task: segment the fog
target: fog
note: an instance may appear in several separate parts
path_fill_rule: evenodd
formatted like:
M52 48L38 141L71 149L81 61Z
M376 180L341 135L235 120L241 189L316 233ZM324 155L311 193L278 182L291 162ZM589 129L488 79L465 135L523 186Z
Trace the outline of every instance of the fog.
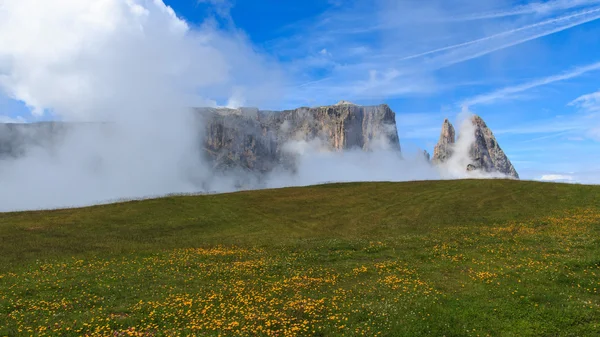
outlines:
M497 172L467 171L466 167L471 161L469 154L471 145L475 140L475 127L471 121L472 113L465 106L457 117L458 130L456 143L452 147L453 154L447 162L435 165L428 161L422 151L408 151L400 152L393 150L391 144L386 143L386 136L375 140L370 151L354 150L339 152L328 151L326 146L322 141L314 140L310 142L300 141L291 141L284 146L297 156L297 171L294 175L286 172L274 172L270 174L266 182L267 187L281 187L295 185L301 186L331 182L376 181L404 181L475 178L509 178L505 175Z
M198 191L198 182L209 173L200 159L198 125L188 108L192 106L215 106L218 99L226 99L242 90L250 97L248 103L260 103L271 85L277 86L277 73L262 58L255 54L241 35L234 32L223 33L209 23L199 27L192 27L175 16L172 10L160 1L135 1L103 0L91 2L75 0L42 1L21 0L2 2L0 9L0 90L5 96L24 102L32 112L31 119L46 117L56 120L72 122L105 122L108 127L73 128L53 151L37 148L30 149L25 157L3 161L0 167L0 210L58 207L91 204L105 200ZM242 87L257 73L261 74L252 86Z
M201 154L202 126L188 108L194 106L217 106L219 101L231 106L272 104L279 101L279 90L285 81L276 65L255 52L243 35L233 30L223 31L210 22L194 27L176 17L173 11L159 0L99 0L93 2L74 0L38 1L37 0L2 1L0 8L0 95L24 102L31 112L28 120L47 119L72 122L102 122L102 128L95 124L71 129L52 147L31 147L24 156L0 160L0 211L72 207L175 193L227 192L235 190L236 174L224 175L214 172ZM274 171L263 180L250 183L246 188L279 187L337 181L393 181L458 178L466 177L464 158L459 155L450 164L437 167L429 165L421 154L397 153L383 144L372 151L326 152L318 141L309 144L290 143L286 145L299 159L296 173ZM469 131L466 123L463 137L457 143L457 153L467 148Z

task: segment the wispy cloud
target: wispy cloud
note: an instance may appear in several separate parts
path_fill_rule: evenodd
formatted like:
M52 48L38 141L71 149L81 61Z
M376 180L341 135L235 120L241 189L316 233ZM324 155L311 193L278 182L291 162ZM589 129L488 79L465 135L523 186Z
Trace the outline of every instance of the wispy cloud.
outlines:
M522 144L542 141L546 142L551 139L561 137L565 140L574 141L593 140L600 141L600 91L579 96L566 105L575 107L578 111L567 116L559 116L544 120L537 120L515 127L496 130L495 134L530 135L543 135L520 142ZM462 106L471 106L481 104L488 104L502 100L513 99L514 95L534 88L560 81L571 79L582 75L588 72L600 70L600 62L580 67L567 72L538 79L518 85L504 88L468 99L462 102Z
M435 15L421 15L411 16L408 21L412 24L425 23L429 24L436 23L467 23L470 21L477 21L506 18L520 16L535 16L539 19L540 18L551 16L557 13L600 5L600 0L558 0L542 2L533 2L528 4L485 11L467 11L473 8L472 3L461 3L461 0L454 0L453 3L459 3L454 7L459 9L460 12L454 12L453 10L445 9L441 12L431 9L436 8L437 4L434 0L429 7L418 11L422 13L433 14ZM406 24L401 20L386 22L368 22L366 25L362 25L342 28L334 31L336 34L347 33L365 33L397 29ZM478 2L481 7L493 7L494 2L482 0ZM466 8L468 10L463 12L462 8ZM332 19L328 16L326 22ZM419 7L412 4L410 7ZM408 12L412 12L409 8Z
M598 141L600 141L600 91L580 96L568 105L575 106L580 109L580 111L584 113L584 118L588 127L586 134L588 137Z
M538 179L542 181L548 181L557 182L566 181L571 182L575 179L572 175L558 174L544 174Z
M441 56L426 61L427 64L435 69L443 68L458 63L463 62L483 56L491 53L556 33L593 21L600 19L600 6L592 9L571 14L506 31L475 40L423 53L412 58L424 56L442 51L449 51Z
M518 135L547 134L550 133L559 133L562 135L567 134L567 132L580 130L583 128L581 124L575 123L571 123L559 120L552 119L554 120L537 121L537 122L512 128L498 129L493 132L497 135L509 134ZM545 139L539 136L538 140Z
M422 1L404 1L380 0L374 7L373 2L358 0L349 5L331 9L320 16L297 27L297 34L272 42L268 45L289 60L292 77L300 80L291 87L290 97L298 98L306 97L315 102L334 99L391 98L437 93L453 88L452 83L438 80L438 72L442 69L569 29L586 23L600 19L600 0L558 0L532 3L520 6L497 7L499 1L485 0L475 2L464 0L455 0L452 7L442 0ZM328 78L326 87L318 80Z
M600 112L600 91L584 95L583 95L570 102L569 105L576 106L589 112Z
M549 173L540 175L535 178L537 180L552 182L574 183L581 184L600 184L600 170L589 170L585 171L574 172L558 173Z
M515 94L519 93L538 87L550 84L556 82L571 79L592 71L600 70L600 62L599 62L576 68L567 72L546 77L534 80L529 82L514 86L506 87L484 94L473 97L462 101L461 105L466 106L471 106L481 104L487 104L511 98Z
M477 46L474 49L462 56L456 55L456 59L438 63L438 65L443 66L465 61L474 58L482 56L491 52L506 48L555 33L595 20L600 19L600 7L595 8L559 17L536 23L513 29L508 30L481 38L424 52L403 57L399 60L407 60L447 51L457 50L461 48L472 46ZM436 58L431 63L437 63Z
M476 20L493 19L514 16L535 14L540 15L546 15L551 14L557 11L561 11L593 5L600 4L600 0L554 0L556 1L536 2L519 6L512 9L486 12L482 13L468 14L469 15L451 17L446 20L451 21L461 21Z
M0 123L25 123L27 122L25 118L21 117L22 116L13 117L2 115L0 115Z

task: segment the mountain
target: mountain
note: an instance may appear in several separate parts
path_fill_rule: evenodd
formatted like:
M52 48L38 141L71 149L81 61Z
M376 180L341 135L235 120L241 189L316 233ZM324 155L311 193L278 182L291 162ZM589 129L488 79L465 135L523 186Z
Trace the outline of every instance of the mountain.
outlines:
M519 176L514 167L504 152L499 145L493 133L480 116L474 115L469 119L470 125L460 130L469 134L460 134L459 137L474 137L469 142L467 150L465 154L460 151L456 140L454 128L450 122L446 119L443 123L439 141L435 147L432 163L441 164L447 162L455 156L467 155L467 164L464 170L471 171L498 172L518 180Z
M383 147L400 151L400 145L396 126L395 113L385 104L374 106L359 106L346 101L342 101L334 105L310 108L304 107L292 110L278 111L263 111L253 108L230 109L226 108L201 108L195 109L201 117L206 133L204 146L207 154L216 168L227 169L238 168L262 172L267 172L280 165L287 168L293 168L294 154L299 151L298 146L316 146L321 150L336 151L356 149L367 151Z
M519 178L518 174L512 164L499 145L495 137L481 117L474 115L471 119L475 127L475 141L470 150L470 155L473 160L473 169L482 169L489 172L492 171L496 171L518 179Z
M345 101L341 101L335 105L316 107L303 107L291 110L277 111L260 110L256 108L198 108L192 109L198 118L198 149L217 172L240 170L260 175L276 169L295 171L298 155L306 151L341 151L354 149L369 151L385 148L400 153L401 149L396 125L395 114L387 105L361 106ZM26 124L0 124L0 159L20 157L37 146L51 151L59 146L64 136L72 130L92 127L109 128L98 123L71 123L47 122ZM468 149L460 152L468 159L459 165L466 170L480 170L486 172L499 172L518 179L518 174L498 144L492 132L478 115L471 118L472 131L462 136L472 136ZM453 125L446 119L443 124L439 140L434 150L431 162L440 165L454 157L458 141ZM428 159L429 155L425 150L422 155Z
M439 140L434 149L434 153L433 155L432 162L436 164L445 162L452 154L452 148L455 142L455 130L453 126L446 118L443 123L441 132Z

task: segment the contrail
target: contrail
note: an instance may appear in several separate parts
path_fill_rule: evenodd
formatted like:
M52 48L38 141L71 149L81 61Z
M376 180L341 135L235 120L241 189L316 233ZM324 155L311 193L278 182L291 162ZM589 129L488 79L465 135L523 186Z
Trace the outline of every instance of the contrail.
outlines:
M469 15L453 17L442 20L443 21L470 21L490 19L514 16L532 14L543 14L561 10L566 10L599 4L600 0L557 0L553 1L530 3L532 4L518 6L510 10L490 12L478 13Z
M596 20L600 18L600 7L589 10L582 11L572 14L544 21L518 28L506 31L482 38L433 50L408 56L400 59L402 61L437 53L443 51L450 50L491 40L496 39L500 37L507 36L523 31L529 30L535 28L581 17L585 17L584 19L562 26L556 28L533 36L530 38L519 40L512 44L506 46L510 46L544 36L570 28L587 22ZM596 14L589 17L586 17L591 14Z

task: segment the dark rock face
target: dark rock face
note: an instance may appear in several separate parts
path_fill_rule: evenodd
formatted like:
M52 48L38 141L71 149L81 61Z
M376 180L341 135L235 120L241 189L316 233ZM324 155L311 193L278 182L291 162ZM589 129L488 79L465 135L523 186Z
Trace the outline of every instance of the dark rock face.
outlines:
M492 132L487 126L481 117L474 115L470 120L474 128L474 141L469 145L468 154L468 161L470 162L465 168L466 171L475 171L480 170L486 172L498 172L514 178L518 179L519 177L515 169L506 155L500 147ZM451 123L446 119L443 124L439 141L435 147L433 161L434 163L438 164L446 162L454 155L456 141L455 136L455 131Z
M277 167L294 169L294 154L286 150L285 145L292 141L309 142L317 139L322 146L332 151L355 149L369 151L386 143L393 150L401 151L397 132L394 112L387 105L369 106L359 106L346 102L341 102L336 105L312 108L299 108L294 110L276 111L263 111L247 108L236 109L216 108L197 108L206 130L206 136L203 145L216 168L227 169L238 168L261 172L267 172Z
M443 123L441 132L439 140L434 149L434 152L432 162L436 164L445 162L453 153L453 146L455 143L455 130L453 126L446 118Z
M517 179L519 178L518 174L512 164L498 144L492 132L487 126L481 117L477 116L474 116L470 119L475 127L475 140L470 149L470 156L473 161L472 165L477 169L483 170L487 172L499 172Z
M253 171L264 172L272 170L277 163L274 159L277 151L276 138L264 128L259 121L257 111L245 109L236 110L230 109L216 109L202 108L197 110L201 113L205 130L205 134L201 139L201 147L205 148L207 158L213 163L213 167L218 170L225 170L235 168L242 168Z
M0 123L0 159L8 159L21 157L29 150L37 147L50 150L58 146L61 141L68 131L68 127L65 123L55 122L39 122L41 123L22 124Z

